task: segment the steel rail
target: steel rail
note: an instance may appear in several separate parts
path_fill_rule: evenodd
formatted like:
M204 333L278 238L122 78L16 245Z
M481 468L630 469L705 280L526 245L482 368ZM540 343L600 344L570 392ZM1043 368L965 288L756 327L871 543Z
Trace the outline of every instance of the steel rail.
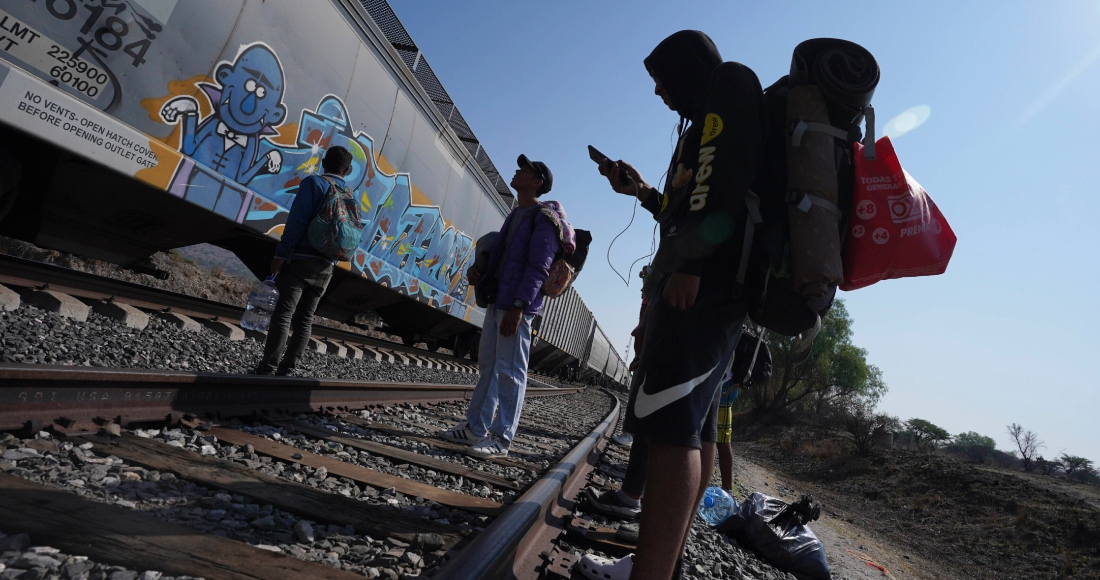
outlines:
M70 422L100 419L117 420L121 423L170 420L184 415L228 417L252 416L267 411L306 413L325 408L361 408L367 405L432 402L470 399L474 385L378 382L166 371L126 370L84 367L66 367L6 363L0 365L0 430L36 428L58 421ZM581 389L532 388L526 391L531 397L574 393Z
M114 299L138 308L153 311L163 311L167 308L174 312L203 320L220 320L236 324L244 313L244 308L212 300L190 296L166 290L18 257L0 254L0 283L21 287L41 288L44 284L50 289L80 298L92 300ZM413 347L349 331L314 324L311 333L323 338L388 349L418 356L469 365L477 364L471 360Z
M615 426L619 415L620 400L604 390L614 404L610 412L576 447L536 482L503 514L495 520L459 554L447 562L434 576L454 580L476 580L486 578L539 578L540 554L563 529L562 517L569 511L562 505L569 502L566 498L574 496L599 460L599 456Z

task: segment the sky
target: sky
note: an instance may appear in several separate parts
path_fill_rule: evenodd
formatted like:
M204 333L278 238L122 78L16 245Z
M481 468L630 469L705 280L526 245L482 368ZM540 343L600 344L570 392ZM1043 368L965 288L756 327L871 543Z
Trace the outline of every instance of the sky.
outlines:
M637 272L651 250L654 221L640 207L630 226L633 199L612 192L586 154L586 144L631 163L656 185L669 160L677 118L657 97L641 61L661 39L680 29L702 29L712 37L725 58L752 67L765 87L788 72L792 49L802 40L818 37L843 38L863 45L875 55L883 73L873 101L881 128L890 120L895 148L905 169L929 192L959 239L947 273L939 276L884 281L864 289L840 293L854 321L854 343L868 351L868 361L881 369L889 389L879 408L903 419L924 418L955 434L972 430L995 439L1000 449L1013 449L1005 428L1014 421L1039 434L1046 458L1068 453L1100 461L1100 310L1096 296L1100 285L1100 97L1100 0L944 2L822 2L638 1L389 0L394 9L501 173L510 177L518 153L546 162L555 175L551 197L563 203L574 226L592 230L595 239L577 288L618 351L624 353L637 318L640 294Z

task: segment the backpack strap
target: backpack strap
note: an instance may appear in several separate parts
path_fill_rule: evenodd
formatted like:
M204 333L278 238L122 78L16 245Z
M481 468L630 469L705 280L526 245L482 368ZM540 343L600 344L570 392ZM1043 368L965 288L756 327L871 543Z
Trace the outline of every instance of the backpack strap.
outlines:
M552 219L548 213L554 211L545 207L540 204L536 212L531 218L531 235L533 236L537 226L537 218L541 215L556 228L557 234L556 238L558 242L559 248L555 255L556 260L559 254L564 255L564 231L558 217Z
M326 191L326 199L333 194L334 190L339 194L335 180L331 178L326 175L319 176L330 185L329 186Z
M762 343L763 328L758 328L757 341L752 358L746 374L741 381L743 384L749 380L754 370L756 360L760 351L760 347Z
M322 174L320 177L329 183L329 192L334 190L338 193L343 193L340 188L335 179L326 175ZM345 185L344 189L350 191Z
M791 145L799 148L802 139L806 132L818 132L846 141L849 137L849 133L831 125L824 123L801 120L794 126L791 135ZM818 206L828 211L838 218L842 218L842 212L836 205L826 199L802 192L791 191L786 200L803 212L809 212L812 206ZM873 108L872 110L869 125L873 128ZM873 149L871 153L873 160Z
M750 260L750 255L752 250L756 224L762 223L763 219L760 209L760 198L754 191L748 190L745 198L745 202L748 208L742 247L742 253L739 264L736 279L738 286L743 285L745 281Z
M830 201L822 197L799 191L792 191L787 197L786 201L791 204L796 206L802 212L809 212L812 206L817 206L822 208L834 215L838 219L842 219L843 215L839 207Z
M813 131L823 133L844 140L848 140L848 133L828 124L801 120L792 128L791 139L791 144L796 147L800 146L802 138L807 131ZM863 140L865 159L870 160L875 160L875 115L873 106L869 105L863 109L867 133Z
M802 138L807 131L812 131L826 134L838 139L847 140L849 133L826 123L799 120L792 130L791 137L791 144L796 147L800 146Z

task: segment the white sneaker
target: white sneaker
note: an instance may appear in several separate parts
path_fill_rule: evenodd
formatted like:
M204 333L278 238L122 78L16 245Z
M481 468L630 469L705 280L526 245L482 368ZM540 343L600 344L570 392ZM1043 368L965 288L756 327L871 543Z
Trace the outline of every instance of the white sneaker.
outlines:
M631 554L621 559L612 559L586 553L575 566L585 577L594 580L628 580L632 570L635 556Z
M493 434L490 434L483 438L476 444L468 448L467 454L473 457L481 459L487 459L495 457L507 457L508 453L508 449L500 438Z
M467 422L463 422L439 433L439 437L451 442L468 445L472 445L478 442L479 438L470 430Z

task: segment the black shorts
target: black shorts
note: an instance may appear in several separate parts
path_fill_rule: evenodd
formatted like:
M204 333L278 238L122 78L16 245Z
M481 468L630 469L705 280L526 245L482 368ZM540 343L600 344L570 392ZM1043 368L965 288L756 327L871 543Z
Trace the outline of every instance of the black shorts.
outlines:
M638 366L633 376L624 430L651 440L679 446L699 448L702 441L715 442L717 438L718 387L738 339L746 313L746 306L742 301L734 298L730 283L703 279L695 304L683 312L675 309L659 296L664 287L658 287L645 315L646 331Z

